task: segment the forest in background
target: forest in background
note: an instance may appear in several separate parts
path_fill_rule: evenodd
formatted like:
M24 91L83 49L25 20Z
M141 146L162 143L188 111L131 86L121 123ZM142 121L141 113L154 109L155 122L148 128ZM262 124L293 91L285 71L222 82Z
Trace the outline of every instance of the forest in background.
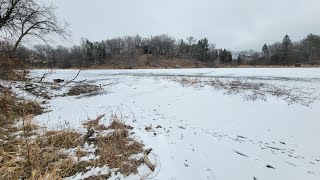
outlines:
M59 46L51 46L49 37L56 36L66 40L70 38L71 32L69 32L67 23L61 21L56 17L54 6L41 3L31 0L0 0L0 46L1 64L9 64L13 66L27 65L29 67L52 68L88 68L92 67L109 68L140 68L205 67L218 67L242 65L293 65L297 66L306 65L320 65L320 35L308 34L304 39L294 42L290 39L289 35L285 35L283 39L273 44L263 44L260 51L251 50L236 52L228 49L220 48L206 38L198 39L191 37L184 39L178 39L166 34L147 37L143 37L139 35L113 38L100 41L91 41L83 37L80 44L71 47ZM43 42L42 45L26 46L26 42L31 41L34 45L39 40Z
M61 46L53 47L49 45L36 45L32 48L27 48L23 46L18 46L14 57L22 61L37 67L63 68L100 66L111 68L127 68L150 67L159 67L163 68L172 67L217 67L225 65L297 65L304 64L315 65L320 63L320 35L310 34L301 41L293 42L287 34L282 41L269 45L263 44L261 51L250 50L237 52L225 49L217 49L214 44L210 43L207 38L197 40L193 37L189 37L184 40L178 40L168 35L159 35L150 37L132 36L128 36L109 39L97 42L94 42L84 38L79 46L67 47Z

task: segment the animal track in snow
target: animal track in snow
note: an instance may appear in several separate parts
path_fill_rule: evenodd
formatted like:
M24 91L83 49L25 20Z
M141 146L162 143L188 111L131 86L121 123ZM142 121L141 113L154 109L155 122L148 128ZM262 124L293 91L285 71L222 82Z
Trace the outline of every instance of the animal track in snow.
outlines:
M211 169L207 168L205 171L205 178L208 180L216 180L216 178L213 173Z

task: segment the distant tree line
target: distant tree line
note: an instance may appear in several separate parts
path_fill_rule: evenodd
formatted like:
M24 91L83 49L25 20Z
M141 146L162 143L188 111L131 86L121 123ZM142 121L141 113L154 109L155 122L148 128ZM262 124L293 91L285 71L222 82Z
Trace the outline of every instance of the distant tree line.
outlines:
M134 64L142 57L151 57L169 60L180 59L187 61L192 61L199 62L208 67L219 66L219 64L234 65L248 64L249 65L281 65L312 64L319 63L320 57L320 36L311 34L302 40L297 42L292 42L288 34L283 38L282 42L278 42L270 45L264 44L261 51L247 50L249 51L234 52L224 49L217 49L214 44L208 42L207 38L197 40L191 36L184 39L177 40L169 35L160 35L149 37L142 37L138 35L134 36L127 36L114 38L101 41L91 41L84 38L78 46L68 47L59 46L55 47L47 45L37 45L30 49L20 45L16 50L15 54L18 59L27 62L32 62L32 65L56 68L89 67L95 65L108 65L120 62L125 64L125 68L134 67ZM146 63L145 66L150 65Z
M214 44L210 44L207 38L197 40L193 37L189 37L184 40L183 39L179 40L167 35L160 35L144 38L138 35L134 36L128 36L109 39L98 42L94 42L84 38L79 46L67 47L60 46L54 47L47 45L36 45L31 49L21 46L17 49L16 56L20 59L26 61L31 58L36 59L39 64L45 64L46 66L63 68L78 67L87 67L93 65L98 65L109 64L115 61L124 61L129 65L144 55L155 57L160 57L168 59L173 59L177 58L180 59L198 61L204 63L212 63L219 60L224 64L232 63L232 53L225 49L216 49Z
M159 61L186 62L196 62L209 67L215 66L220 64L235 65L247 64L252 65L288 65L311 64L320 64L320 35L311 34L299 41L293 43L288 34L281 41L270 45L264 44L261 51L247 50L249 51L232 52L226 49L217 49L214 44L209 42L207 38L197 40L193 37L188 37L185 39L177 39L168 35L158 35L149 37L133 36L128 36L113 38L101 41L91 41L87 39L83 39L80 44L72 47L65 47L61 46L53 47L49 45L37 45L32 48L28 48L22 45L24 41L32 38L46 42L50 41L49 37L53 35L58 36L64 39L68 37L70 33L67 29L67 24L59 21L55 15L55 9L53 6L40 3L35 0L0 0L0 67L6 67L2 65L7 58L11 68L12 63L23 62L38 66L55 67L59 68L82 67L87 67L95 65L103 65L116 64L120 62L130 68L139 61L144 59L147 67L150 63L149 59L155 59ZM174 61L177 59L181 61Z
M237 52L237 63L240 64L245 64L243 63L254 65L290 65L309 64L313 65L314 64L320 64L320 36L318 35L310 34L302 40L293 43L289 36L290 35L286 35L281 42L277 42L270 45L264 44L261 51L255 51L251 50L247 51Z
M40 64L51 67L65 68L76 67L88 67L94 65L101 65L119 61L123 62L130 67L140 57L144 55L155 57L161 57L165 59L172 59L179 58L187 61L190 60L201 62L209 66L217 64L229 64L234 65L238 64L259 65L293 65L302 63L307 64L312 64L319 63L320 57L320 35L311 34L302 40L297 42L292 42L288 34L283 38L282 42L277 42L271 45L263 44L261 51L247 50L249 51L234 52L224 49L217 49L214 44L210 44L207 38L197 40L193 37L189 37L184 40L179 40L167 35L160 35L144 38L138 35L134 36L129 36L114 38L97 42L93 42L83 38L80 45L71 47L71 48L60 46L54 48L48 45L36 45L31 49L21 46L18 48L16 54L19 59L26 60L32 57L38 60Z

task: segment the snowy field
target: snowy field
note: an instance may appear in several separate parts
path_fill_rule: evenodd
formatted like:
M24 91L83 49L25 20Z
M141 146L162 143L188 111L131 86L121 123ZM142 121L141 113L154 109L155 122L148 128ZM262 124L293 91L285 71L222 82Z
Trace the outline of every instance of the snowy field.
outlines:
M320 103L317 99L320 94L320 69L305 69L301 68L287 69L282 69L190 69L158 70L90 70L80 72L76 80L99 85L105 90L101 93L90 96L76 96L56 97L50 100L47 106L51 111L36 117L36 120L52 129L71 127L83 131L82 122L88 119L93 119L102 114L110 115L114 114L121 118L126 123L134 127L134 137L148 147L152 148L157 166L155 172L148 177L160 180L193 180L197 179L212 180L320 180L320 145L319 141L320 133ZM283 89L296 98L289 101L287 96L277 96L270 93L264 95L258 94L258 98L248 98L248 92L242 88L231 93L222 88L214 88L209 82L217 79L221 82L236 82L260 84L266 87L265 92L271 87L276 90ZM50 81L56 78L70 80L77 74L78 70L56 70L45 80ZM47 70L36 70L31 73L36 77L41 77ZM127 179L140 179L140 175L132 175ZM189 83L184 83L187 79L191 79ZM109 120L106 115L105 122ZM147 132L146 127L150 127Z

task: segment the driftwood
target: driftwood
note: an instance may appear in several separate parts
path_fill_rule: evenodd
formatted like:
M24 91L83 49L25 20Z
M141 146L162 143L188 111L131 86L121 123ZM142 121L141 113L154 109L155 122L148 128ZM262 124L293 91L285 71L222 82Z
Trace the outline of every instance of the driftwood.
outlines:
M155 167L151 162L148 157L148 156L152 150L153 149L148 149L144 151L144 158L143 158L145 163L150 170L153 171L155 170Z

